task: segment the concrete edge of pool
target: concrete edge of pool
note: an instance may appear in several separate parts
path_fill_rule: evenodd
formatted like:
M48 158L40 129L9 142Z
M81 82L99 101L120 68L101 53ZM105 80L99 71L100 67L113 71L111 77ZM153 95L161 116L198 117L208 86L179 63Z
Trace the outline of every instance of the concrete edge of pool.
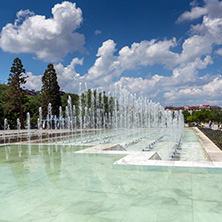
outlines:
M222 168L222 151L205 135L198 129L198 128L194 127L192 128L198 137L204 149L204 150L210 161L208 162L183 161L171 161L161 160L157 152L150 151L146 152L126 151L110 150L108 149L115 148L119 144L100 144L93 147L78 151L74 152L80 154L80 153L85 154L83 153L92 154L115 154L120 155L122 154L126 156L115 162L114 165L126 165L149 166L164 166L173 167L171 166L178 167L187 167L210 168Z

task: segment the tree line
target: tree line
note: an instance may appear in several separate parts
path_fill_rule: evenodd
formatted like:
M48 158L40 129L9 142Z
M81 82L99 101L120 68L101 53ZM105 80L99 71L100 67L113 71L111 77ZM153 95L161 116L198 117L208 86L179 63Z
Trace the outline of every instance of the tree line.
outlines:
M65 108L67 105L68 96L70 96L72 103L76 108L76 112L78 112L79 106L79 95L74 93L66 93L63 95L60 94L60 87L57 80L57 75L53 65L49 63L42 77L42 85L40 93L37 95L32 96L25 94L24 86L26 82L28 77L24 68L22 62L19 58L15 58L12 64L7 84L6 85L0 84L0 128L3 129L4 125L4 120L6 117L11 129L17 128L17 119L20 119L21 126L24 130L26 123L26 115L29 111L31 118L31 125L36 126L39 115L39 107L42 107L42 112L43 118L46 118L48 111L48 104L51 103L52 110L52 114L59 116L59 108L61 105L63 112L63 116L65 116ZM96 90L92 91L89 89L86 94L81 94L81 104L91 108L91 98L94 93L94 99L97 95L99 104L95 104L95 106L101 106L103 100L104 105L105 109L104 112L109 112L109 107L113 107L108 103L113 103L113 99L106 96L105 92L97 94Z
M186 123L192 123L207 122L211 121L217 123L222 123L222 112L221 108L214 108L210 110L204 109L203 109L199 111L195 111L191 114L187 111L183 111L184 119Z

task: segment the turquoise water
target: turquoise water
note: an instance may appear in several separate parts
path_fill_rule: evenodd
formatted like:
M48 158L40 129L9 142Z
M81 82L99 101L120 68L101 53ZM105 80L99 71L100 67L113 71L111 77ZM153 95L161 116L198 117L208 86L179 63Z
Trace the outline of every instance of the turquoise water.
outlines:
M201 144L196 134L193 130L189 129L185 129L185 132L183 140L182 149L180 155L180 160L185 161L200 161L204 162L205 161L209 161Z
M188 128L184 129L184 135L183 142L181 146L182 150L181 148L180 156L179 160L184 161L198 161L202 162L209 161L199 140L196 134L192 129ZM175 142L170 141L168 137L163 137L163 139L153 147L152 151L156 151L163 161L164 160L169 160L171 151L175 144ZM140 141L140 142L134 145L129 146L126 150L133 151L140 151L148 145L153 141L160 137L159 136L164 134L163 132L161 133L158 131L154 131L151 137Z
M170 167L166 168L162 167L153 169L149 167L143 167L113 166L113 163L123 156L78 154L72 153L76 150L81 149L81 147L66 146L45 146L20 146L0 147L0 221L78 221L82 222L87 221L108 221L135 222L139 221L158 222L172 222L176 221L183 222L198 222L221 221L222 215L222 170L218 169L203 169L196 171L192 167L192 173L186 169L176 170Z

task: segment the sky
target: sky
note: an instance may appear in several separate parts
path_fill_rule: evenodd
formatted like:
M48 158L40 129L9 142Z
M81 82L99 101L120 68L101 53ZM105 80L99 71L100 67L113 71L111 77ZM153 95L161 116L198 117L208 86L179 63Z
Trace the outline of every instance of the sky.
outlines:
M83 84L87 83L88 88L100 88L100 90L111 91L118 85L124 87L131 93L146 97L155 102L160 102L162 106L204 105L208 104L222 106L222 1L216 0L154 0L78 0L74 1L40 0L36 1L24 0L0 0L1 5L0 12L0 83L6 83L9 75L13 60L18 56L21 60L28 76L25 87L29 89L41 90L41 79L49 63L53 63L57 74L60 89L70 93L78 93L79 81Z

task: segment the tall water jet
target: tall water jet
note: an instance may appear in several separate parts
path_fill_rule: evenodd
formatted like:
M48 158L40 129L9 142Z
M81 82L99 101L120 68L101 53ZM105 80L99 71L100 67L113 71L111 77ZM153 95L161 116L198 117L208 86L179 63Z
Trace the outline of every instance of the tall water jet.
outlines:
M48 139L48 143L50 140L51 135L52 123L52 106L50 102L48 105L47 123L47 127Z
M81 143L83 138L82 129L82 96L81 81L79 84L79 119L80 129L80 133Z
M21 119L17 118L17 142L21 142L21 138L20 134L21 130L21 125L20 120Z
M9 125L6 117L4 120L4 135L3 133L4 141L4 145L6 143L7 137L7 133L6 133L9 128Z
M59 110L59 122L60 136L64 144L65 141L64 138L65 132L64 134L65 125L65 121L63 117L62 108L60 105Z
M38 131L38 136L41 143L42 143L42 107L39 107L39 117L37 121Z
M27 139L30 144L31 135L31 131L30 118L30 114L31 113L27 112L27 126L26 124L27 130Z
M55 114L54 119L54 130L55 128L54 137L57 145L57 127L58 129L57 122L57 117Z
M159 103L155 103L143 96L137 97L136 94L131 94L125 87L115 86L115 90L112 92L108 92L108 97L106 96L104 91L99 91L99 88L89 90L86 83L83 91L81 83L79 85L78 98L78 104L74 105L73 106L71 97L69 95L68 98L67 105L64 111L59 106L59 118L52 115L52 106L49 102L48 108L48 112L46 120L42 121L42 110L40 106L39 110L38 129L39 139L42 140L42 123L45 122L46 130L48 137L48 142L59 142L58 136L60 136L60 141L79 144L88 143L118 143L128 148L132 144L136 144L151 136L152 133L158 132L160 134L151 141L153 148L162 138L168 139L169 144L169 151L173 149L171 148L180 141L183 129L183 123L182 112L178 113L165 110ZM6 143L6 136L4 136L4 140ZM65 112L65 117L63 117L63 112Z

